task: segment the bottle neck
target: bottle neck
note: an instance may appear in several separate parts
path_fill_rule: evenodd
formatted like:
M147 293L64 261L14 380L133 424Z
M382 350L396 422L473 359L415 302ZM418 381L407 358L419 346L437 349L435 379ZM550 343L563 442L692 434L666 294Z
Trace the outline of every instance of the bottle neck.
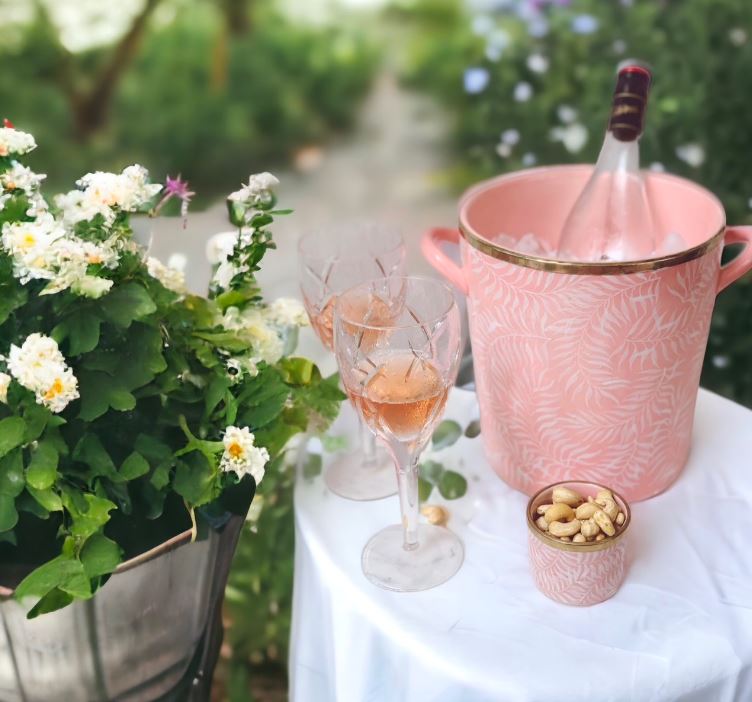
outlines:
M639 143L636 139L627 141L619 140L613 132L609 130L606 134L595 168L596 172L626 172L635 173L639 172Z

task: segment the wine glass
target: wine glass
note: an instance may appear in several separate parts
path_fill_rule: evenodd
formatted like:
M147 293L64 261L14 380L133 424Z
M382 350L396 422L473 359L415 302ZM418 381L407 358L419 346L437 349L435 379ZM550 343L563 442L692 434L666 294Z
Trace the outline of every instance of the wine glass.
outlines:
M302 237L299 243L299 260L302 297L313 328L325 347L333 351L333 318L336 299L341 292L362 282L376 278L386 279L404 274L405 245L398 231L376 223L360 222L335 226L311 232ZM335 455L325 468L325 481L330 490L343 497L361 501L379 499L395 494L397 489L391 460L387 452L377 444L374 435L359 420L360 446L353 451Z
M359 285L339 295L335 309L335 350L345 389L367 426L384 441L392 455L397 471L402 523L385 528L370 539L363 552L362 567L368 579L382 588L404 592L425 590L443 583L455 574L463 562L464 552L462 542L454 533L443 527L419 523L418 460L444 410L449 390L456 378L461 352L461 319L451 289L440 281L428 278L391 276ZM365 316L356 312L364 308L369 310Z

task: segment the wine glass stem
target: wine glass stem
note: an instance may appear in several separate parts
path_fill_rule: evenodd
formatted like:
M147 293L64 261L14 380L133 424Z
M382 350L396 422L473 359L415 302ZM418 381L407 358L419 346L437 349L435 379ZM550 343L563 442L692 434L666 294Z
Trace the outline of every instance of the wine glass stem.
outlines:
M418 480L419 474L418 463L420 451L409 452L404 450L395 452L397 460L397 471L398 487L404 534L404 540L403 549L412 551L418 547L419 493L418 488Z
M367 468L372 468L376 466L378 462L377 455L377 441L375 436L367 427L360 416L358 415L360 436L363 458L362 467Z

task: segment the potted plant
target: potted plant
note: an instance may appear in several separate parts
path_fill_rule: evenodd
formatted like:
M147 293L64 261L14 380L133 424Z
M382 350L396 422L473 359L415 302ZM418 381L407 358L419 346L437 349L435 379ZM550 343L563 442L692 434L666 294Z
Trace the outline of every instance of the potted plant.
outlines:
M269 228L276 216L273 175L259 173L228 199L230 218L239 231L231 251L221 261L206 299L187 293L181 274L146 256L133 239L128 214L158 207L173 196L187 202L192 194L178 178L155 186L141 166L130 166L120 174L93 172L78 180L78 188L48 203L39 190L43 178L17 161L36 146L33 137L6 124L0 131L0 590L0 696L3 701L190 699L191 689L206 689L221 628L217 614L239 530L264 471L279 469L288 440L297 433L327 426L343 397L334 378L323 379L312 361L282 356L289 329L305 322L305 312L292 300L264 303L255 276L265 252L275 247Z

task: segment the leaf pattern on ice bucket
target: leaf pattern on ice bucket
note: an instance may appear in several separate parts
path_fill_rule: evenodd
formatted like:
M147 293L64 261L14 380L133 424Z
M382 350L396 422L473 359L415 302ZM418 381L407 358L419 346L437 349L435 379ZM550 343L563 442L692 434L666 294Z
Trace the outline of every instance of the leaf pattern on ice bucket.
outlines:
M586 479L612 485L632 501L660 493L676 479L687 459L698 384L716 290L720 260L720 249L691 261L653 271L613 275L575 275L534 270L492 258L462 242L463 256L470 288L469 310L484 443L489 461L504 480L527 493L561 479Z

